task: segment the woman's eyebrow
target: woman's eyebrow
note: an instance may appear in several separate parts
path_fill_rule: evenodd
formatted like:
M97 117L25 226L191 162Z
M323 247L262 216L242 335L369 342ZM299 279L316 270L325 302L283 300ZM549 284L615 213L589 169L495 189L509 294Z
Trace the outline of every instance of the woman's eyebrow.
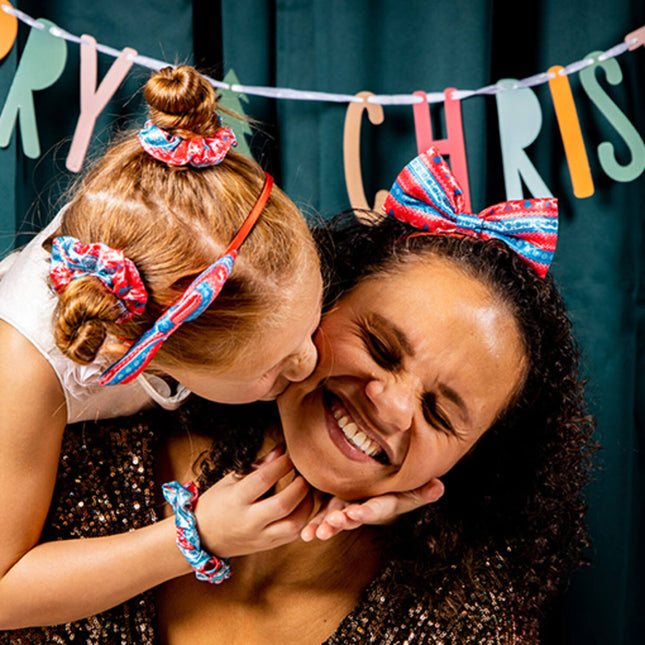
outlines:
M383 331L395 337L404 353L410 357L414 357L415 353L415 350L407 336L400 328L387 318L377 313L373 313L370 317L370 321L374 326L379 328Z

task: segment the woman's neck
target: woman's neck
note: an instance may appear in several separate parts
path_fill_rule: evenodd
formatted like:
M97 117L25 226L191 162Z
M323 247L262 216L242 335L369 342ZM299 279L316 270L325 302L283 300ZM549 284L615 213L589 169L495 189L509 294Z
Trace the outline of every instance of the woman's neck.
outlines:
M353 531L343 532L328 541L316 540L306 543L299 539L289 544L267 551L237 558L234 564L239 592L253 598L270 593L278 594L287 589L298 589L302 592L315 591L319 593L326 593L340 590L353 595L364 588L379 569L385 528L362 527Z
M157 615L162 642L166 645L225 645L318 645L330 637L357 605L363 592L380 568L380 550L374 536L378 529L364 528L341 534L328 541L304 543L300 540L273 550L232 559L232 576L220 585L208 585L189 575L162 585L157 592Z
M159 623L163 641L171 645L187 643L242 643L256 645L279 642L283 645L294 644L320 643L330 636L344 618L356 605L363 591L379 570L383 550L381 542L388 530L382 527L362 527L353 531L343 532L328 541L316 540L306 543L299 539L289 544L267 551L232 559L232 577L220 585L209 585L188 576L171 581L160 588L157 595ZM185 470L187 455L199 454L203 447L197 437L192 436L189 442L181 441L170 448L172 462L185 462L178 470ZM323 500L316 495L315 505Z

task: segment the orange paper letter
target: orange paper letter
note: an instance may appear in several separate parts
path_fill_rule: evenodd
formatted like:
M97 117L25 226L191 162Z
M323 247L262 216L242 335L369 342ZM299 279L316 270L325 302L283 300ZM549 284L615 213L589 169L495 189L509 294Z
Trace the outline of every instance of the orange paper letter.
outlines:
M569 81L567 77L557 73L564 68L560 66L553 66L548 71L556 76L549 80L549 86L566 155L573 187L574 195L579 198L590 197L594 192L594 187L585 146Z
M16 38L18 26L18 22L15 16L11 15L4 11L1 7L6 6L13 8L10 2L6 0L0 0L0 59L4 58L12 48Z

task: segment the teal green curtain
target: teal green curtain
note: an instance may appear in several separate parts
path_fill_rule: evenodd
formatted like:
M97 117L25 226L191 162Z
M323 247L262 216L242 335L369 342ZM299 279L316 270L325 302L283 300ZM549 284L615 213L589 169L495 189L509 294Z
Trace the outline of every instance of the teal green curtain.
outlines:
M66 170L65 162L80 110L79 77L79 45L68 41L66 65L60 78L50 87L34 94L35 107L41 152L37 159L30 159L23 154L19 133L14 133L8 148L0 150L0 165L2 172L0 179L0 256L10 249L23 244L53 216L65 191L77 175ZM139 54L170 62L193 62L193 10L190 0L158 0L148 3L135 3L118 0L110 2L86 2L82 0L17 0L12 5L34 18L45 18L74 35L90 34L98 43L121 49L126 46L134 48ZM140 90L150 71L135 64L98 119L87 157L88 161L99 153L115 131L141 123L145 110ZM0 92L6 97L30 29L20 23L16 43L8 56L0 62ZM97 74L100 81L114 61L113 57L99 53L97 57Z
M624 183L607 178L598 163L597 146L603 141L614 143L620 163L627 164L631 157L622 139L586 96L576 74L570 79L596 189L591 198L575 198L548 86L533 88L542 109L543 125L529 153L546 184L559 199L563 222L553 272L561 285L584 353L591 406L598 419L598 437L603 447L597 458L599 468L589 492L589 521L593 538L592 565L576 574L565 597L549 615L544 641L550 643L638 645L645 642L644 539L643 491L645 398L643 344L643 240L645 175ZM234 69L241 83L353 94L362 90L386 94L480 88L503 78L525 78L556 65L566 65L621 42L626 34L645 24L645 4L628 0L548 0L521 2L486 0L280 0L270 3L247 0L222 0L224 70ZM328 214L348 207L341 154L346 105L250 98L248 112L268 123L269 137L257 135L260 152L271 149L268 160L289 194L307 210ZM495 98L474 97L461 102L473 208L482 208L505 198ZM369 201L378 189L389 187L397 171L417 153L411 107L385 107L385 122L376 128L363 120L363 178ZM602 85L639 132L645 137L645 50L641 48L617 58L624 76L621 85ZM433 111L435 137L445 137L440 108Z
M620 42L627 33L645 25L645 4L640 0L526 0L238 0L157 0L140 4L121 0L99 3L76 0L19 1L17 7L34 17L46 17L73 34L87 33L115 48L134 47L140 54L172 62L194 62L218 79L233 70L241 83L352 94L364 90L385 94L481 88L503 78L522 78L584 58L590 51L606 49ZM542 110L542 129L528 151L546 184L560 200L561 230L553 271L565 294L584 354L590 404L598 419L598 438L602 444L595 480L589 489L589 520L593 541L591 566L577 573L565 595L546 618L545 644L634 645L645 643L645 515L643 511L645 483L645 297L643 283L645 179L614 182L601 169L596 149L603 140L613 142L620 163L629 163L629 152L614 128L586 96L576 74L571 82L596 192L585 200L574 197L553 106L546 85L533 88ZM331 214L349 207L343 171L342 143L346 104L270 99L248 96L241 101L245 113L261 122L249 140L253 153L307 213ZM53 86L36 94L36 110L43 154L34 161L23 156L18 134L0 154L0 254L23 241L50 219L73 175L65 169L65 160L78 115L78 47L69 42L66 70ZM495 97L474 97L461 102L473 209L505 199ZM390 185L398 170L417 153L411 107L407 106L385 107L385 122L376 128L363 121L362 146L363 181L368 199ZM139 90L149 71L134 67L99 119L89 154L97 155L114 130L142 122L143 102ZM645 136L645 47L618 57L624 80L617 86L602 85L641 135ZM0 93L7 93L29 29L21 25L17 45L0 64ZM444 137L442 108L431 108L436 138ZM99 54L99 78L103 77L113 59Z

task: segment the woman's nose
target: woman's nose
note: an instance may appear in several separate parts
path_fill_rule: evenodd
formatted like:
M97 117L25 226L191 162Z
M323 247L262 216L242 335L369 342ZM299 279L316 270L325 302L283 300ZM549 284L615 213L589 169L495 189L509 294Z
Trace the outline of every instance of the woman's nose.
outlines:
M369 381L364 389L368 398L374 406L378 421L382 424L385 431L398 432L410 430L414 414L415 402L417 398L413 384L406 381L393 377L385 380L374 379Z
M284 377L293 382L301 381L308 377L313 371L316 365L318 356L316 347L310 337L303 345L289 360L287 365L282 373Z

